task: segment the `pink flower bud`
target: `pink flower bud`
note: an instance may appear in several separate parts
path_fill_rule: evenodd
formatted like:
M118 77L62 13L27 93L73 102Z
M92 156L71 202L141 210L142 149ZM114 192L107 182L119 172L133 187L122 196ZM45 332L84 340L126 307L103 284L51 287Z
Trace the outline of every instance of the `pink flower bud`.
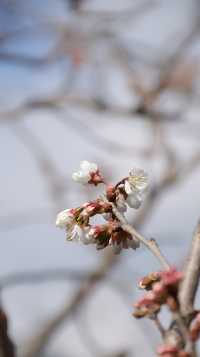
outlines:
M153 291L155 294L156 298L160 298L161 297L166 293L166 289L163 283L161 282L156 282L158 283L154 283L153 286Z
M148 306L152 304L153 302L154 304L155 298L155 294L151 291L147 293L146 293L144 297L140 300L138 302L136 306L137 307L144 306Z
M114 186L112 185L108 185L106 188L106 193L108 200L112 200L114 195Z
M176 346L168 345L163 345L159 347L158 346L157 352L160 356L164 356L166 357L168 353L170 356L174 356L178 351L178 348Z
M171 270L160 272L159 274L163 283L166 285L164 286L171 286L176 285L182 280L183 276L182 272L177 271L176 268L173 267L169 269Z

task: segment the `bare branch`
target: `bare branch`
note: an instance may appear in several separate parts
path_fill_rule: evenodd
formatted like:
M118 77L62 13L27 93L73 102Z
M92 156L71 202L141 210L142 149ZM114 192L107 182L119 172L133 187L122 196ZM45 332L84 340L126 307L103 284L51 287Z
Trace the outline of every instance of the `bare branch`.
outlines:
M193 312L194 310L194 302L199 282L200 272L200 222L199 220L193 239L191 250L185 270L185 276L180 288L179 296L181 311L183 315L183 316L187 316Z
M80 281L86 279L88 276L88 272L81 272L74 270L62 269L58 268L56 269L49 269L37 272L32 271L28 272L19 272L11 274L6 275L2 277L0 277L0 289L5 289L12 288L16 286L27 284L33 284L52 281L57 281L78 280Z
M10 338L8 334L8 319L5 312L1 305L0 310L0 357L15 357L15 348L13 343Z
M154 256L158 259L161 265L164 269L169 269L170 267L166 259L161 252L155 240L153 239L148 240L139 233L137 231L134 227L127 223L126 219L124 217L119 211L114 204L112 204L113 210L113 212L118 219L121 223L121 226L123 230L131 234L133 239L136 239L136 243L138 241L140 242L149 249Z

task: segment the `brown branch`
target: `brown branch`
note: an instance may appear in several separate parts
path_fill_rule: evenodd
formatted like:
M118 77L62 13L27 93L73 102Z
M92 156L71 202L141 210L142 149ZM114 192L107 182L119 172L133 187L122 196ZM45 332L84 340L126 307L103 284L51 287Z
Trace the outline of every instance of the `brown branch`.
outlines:
M133 120L136 114L142 118L148 119L153 116L159 114L160 119L173 122L175 118L177 123L177 116L169 115L161 112L157 113L153 108L148 107L142 103L138 108L132 107L127 109L121 108L117 108L111 104L109 104L102 102L97 98L85 98L81 96L67 95L63 93L59 93L54 96L48 96L41 99L39 98L34 98L31 100L24 101L23 103L18 105L14 108L10 109L0 112L0 122L3 123L11 122L15 122L23 118L23 117L28 111L41 110L50 110L66 108L78 108L82 110L88 110L94 114L101 114L112 117L115 116L115 119L119 119L123 120L126 119Z
M165 337L165 333L166 333L165 329L162 324L160 320L161 319L159 319L157 314L156 314L151 318L152 322L153 320L155 324L163 339Z
M111 20L118 21L126 21L131 20L131 21L140 19L141 16L145 16L148 11L154 10L154 6L158 5L160 1L154 0L144 0L139 3L139 6L131 6L122 10L100 10L96 11L91 9L89 10L84 9L84 8L79 10L78 15L79 13L79 19L81 19L81 17L87 17L89 21L93 18L96 19L100 18L100 19L105 21L106 20L110 22Z
M147 156L149 154L150 148L147 146L140 149L136 147L130 146L126 146L122 144L118 141L117 143L113 140L107 138L98 133L98 131L93 128L82 120L77 117L74 113L68 111L64 115L58 117L55 119L62 122L66 127L76 131L77 134L81 135L81 138L87 140L87 142L96 147L111 153L119 155L120 154L124 154L128 157L133 157L133 155L143 156Z
M158 246L158 245L154 239L149 240L142 236L134 227L127 223L126 219L125 218L119 211L114 204L112 204L112 208L113 212L118 219L121 223L121 226L123 230L131 234L132 238L136 239L136 243L141 242L157 259L160 263L163 268L165 269L169 269L170 267L166 259L161 252Z
M80 281L86 279L88 276L88 272L82 272L74 270L64 269L59 268L57 269L48 269L41 271L36 272L32 271L26 272L18 272L0 277L0 289L5 289L12 288L16 286L27 284L36 284L45 282L50 281L59 281L76 280Z
M180 288L179 297L181 311L183 316L187 316L191 314L193 312L194 308L194 302L199 282L200 274L200 221L199 221L194 235L191 250L185 270L185 276Z
M13 343L9 335L8 334L8 319L5 312L1 306L0 308L0 357L15 357L15 348Z

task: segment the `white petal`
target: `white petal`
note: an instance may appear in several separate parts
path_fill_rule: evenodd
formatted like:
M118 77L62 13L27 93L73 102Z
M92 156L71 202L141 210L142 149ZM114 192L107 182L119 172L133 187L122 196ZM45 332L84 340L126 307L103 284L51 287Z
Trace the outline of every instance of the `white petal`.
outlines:
M90 244L94 243L94 238L88 234L85 234L81 239L82 243L88 245L86 244Z
M64 210L59 213L58 214L56 220L56 226L61 228L65 228L65 227L73 222L73 214L71 213L71 209L67 209L65 210Z
M146 176L144 177L148 176L146 172L142 169L136 167L136 168L131 169L130 174L132 176Z
M88 174L86 174L81 171L77 172L76 172L72 174L72 179L77 182L84 184L88 183L88 182L90 179L90 175Z
M85 160L81 162L80 166L81 170L85 173L96 172L98 170L98 166L94 163L92 163L88 161Z
M144 170L136 168L135 168L130 171L129 182L132 185L139 191L145 191L147 189L148 185L148 175Z
M137 209L139 208L142 202L142 197L138 194L131 194L130 196L129 194L126 201L129 206L129 207Z
M80 241L83 234L83 230L77 225L72 226L70 229L67 230L67 240L70 241L74 240L75 241Z
M74 230L75 238L79 241L81 241L82 237L84 237L84 232L82 228L80 226L76 225L74 226Z
M124 185L125 191L129 196L132 192L132 191L130 183L129 184L128 180L125 181L125 187Z
M73 233L74 229L74 228L73 224L72 226L67 228L66 233L66 240L71 241L72 241L74 237Z
M87 245L88 244L94 243L95 241L93 233L94 233L94 229L90 227L85 227L83 231L84 234L82 235L80 239L82 243Z

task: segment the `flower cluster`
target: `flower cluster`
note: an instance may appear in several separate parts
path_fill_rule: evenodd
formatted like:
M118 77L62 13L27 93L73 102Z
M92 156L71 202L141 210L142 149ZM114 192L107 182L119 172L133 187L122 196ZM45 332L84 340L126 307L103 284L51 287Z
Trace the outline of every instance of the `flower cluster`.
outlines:
M128 206L137 209L141 204L148 186L148 179L147 175L143 170L137 169L133 169L128 176L115 185L107 185L106 188L104 198L98 198L94 201L85 203L79 207L64 210L57 215L56 226L65 229L67 240L72 241L79 241L85 244L96 244L96 249L102 249L108 246L112 246L115 253L118 254L123 248L126 249L131 248L136 249L139 245L136 239L129 233L128 233L122 229L121 224L116 216L113 212L113 203L120 213L124 213ZM98 167L95 163L91 163L87 161L82 161L80 165L80 170L72 175L72 178L77 182L84 184L92 184L96 186L101 183L105 183L104 179L100 172ZM106 220L106 224L96 225L91 225L91 217L100 214Z
M135 249L137 245L130 234L122 230L119 221L115 219L108 220L106 224L92 226L90 223L90 218L97 214L102 214L108 216L112 216L112 206L108 203L100 199L95 200L97 201L88 202L77 208L73 209L67 209L61 212L57 215L56 226L62 228L66 228L66 239L69 241L79 241L85 244L96 244L96 249L103 249L109 245L113 247L114 252L117 254L121 251L122 247L126 249L131 248Z
M169 310L173 313L175 312L180 314L179 308L178 293L179 284L183 278L183 274L175 269L173 266L169 270L158 272L151 273L140 280L139 285L140 289L148 290L144 297L135 304L135 310L133 315L137 318L146 317L154 319L156 315L160 312L161 307L164 305L168 306ZM180 341L173 339L175 340L170 342L166 340L165 343L158 348L157 351L158 356L163 357L189 357L193 356L185 349L184 350L184 345L180 339ZM191 342L195 342L200 336L200 312L194 311L190 317L190 321L186 328L188 328L188 335L190 338Z
M74 240L81 241L84 243L89 243L90 240L88 236L89 231L91 227L89 223L90 217L91 217L97 214L104 213L108 213L111 209L111 204L107 203L102 200L98 199L98 200L85 203L81 206L76 208L62 210L57 216L56 223L57 227L66 229L67 239L68 241ZM85 241L85 236L87 237Z
M106 224L99 226L98 225L91 228L88 233L92 240L91 243L92 243L96 244L96 248L98 249L102 249L108 246L112 246L115 254L119 254L122 249L126 249L131 248L136 249L136 244L134 240L133 242L132 236L126 232L122 230L118 222L119 221L111 221Z
M159 312L162 305L167 304L171 311L176 311L178 307L177 295L177 291L178 285L182 278L182 273L177 271L174 267L169 269L171 270L153 273L148 276L142 279L139 284L139 287L145 289L149 290L141 300L135 304L135 310L133 315L137 318L140 318L145 316L150 317L154 314Z

